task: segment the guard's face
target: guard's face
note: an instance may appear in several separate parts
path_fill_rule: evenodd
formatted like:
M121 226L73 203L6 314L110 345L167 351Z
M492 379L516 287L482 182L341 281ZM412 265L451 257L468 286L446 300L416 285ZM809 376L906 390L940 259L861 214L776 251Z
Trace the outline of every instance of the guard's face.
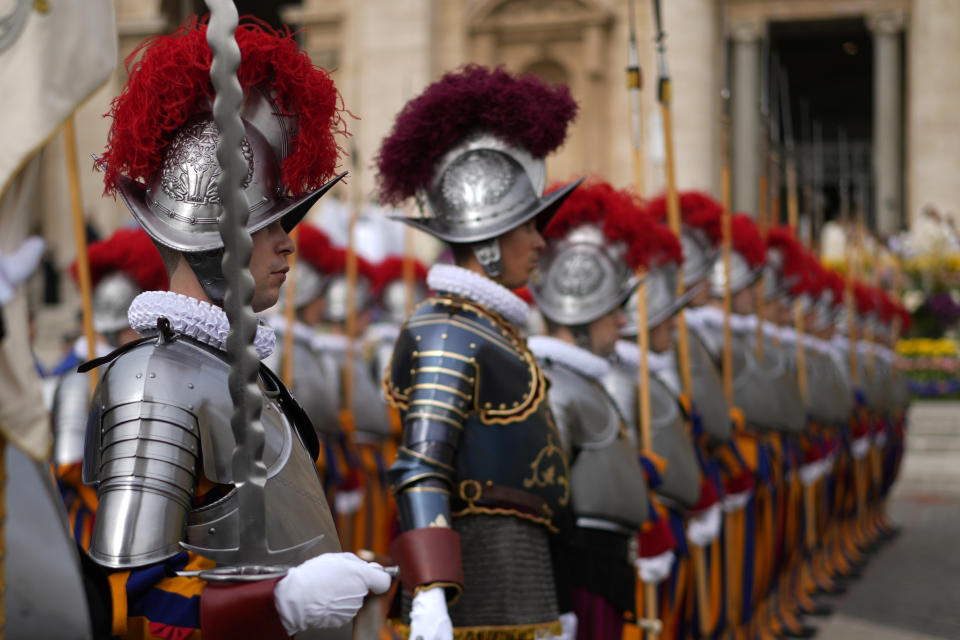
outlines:
M731 305L732 312L739 315L749 315L755 312L755 292L754 287L748 286L739 291L732 296Z
M545 247L545 242L537 229L535 220L531 220L516 228L509 231L498 238L500 248L502 264L502 273L496 280L509 289L513 289L526 285L533 271L536 267L541 253Z
M253 244L249 268L254 281L254 292L251 304L254 312L260 312L276 304L279 297L280 287L284 284L288 270L287 256L294 252L295 246L278 220L272 224L252 234Z
M588 329L591 347L594 354L605 358L610 356L614 353L616 344L620 337L621 330L626 324L626 317L621 307L618 307L590 323Z
M706 282L704 280L700 280L692 285L693 287L697 287L696 292L691 299L689 303L689 307L701 307L706 305L709 303L711 294L710 289Z
M673 348L676 323L675 316L671 316L660 323L649 329L649 340L651 352L662 353L668 351Z

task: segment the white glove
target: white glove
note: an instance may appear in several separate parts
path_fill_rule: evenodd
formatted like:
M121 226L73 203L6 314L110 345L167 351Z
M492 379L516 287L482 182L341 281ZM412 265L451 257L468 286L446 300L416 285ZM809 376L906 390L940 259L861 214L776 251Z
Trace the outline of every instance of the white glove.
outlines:
M719 503L716 503L705 510L691 517L687 525L687 534L688 538L692 544L698 547L704 547L709 545L716 539L719 534L721 525L721 512Z
M823 467L818 460L801 466L800 469L800 473L801 481L804 486L810 486L817 482L821 476Z
M578 621L576 614L572 612L567 612L559 615L559 620L562 626L562 630L559 635L551 636L551 640L576 640L577 637Z
M742 492L726 494L723 498L722 503L723 511L729 513L733 513L738 511L743 508L748 504L749 500L753 493L752 490L747 490Z
M649 584L659 584L668 577L674 563L675 555L672 550L668 550L653 557L639 557L635 562L635 566L639 577L642 582Z
M32 274L39 264L46 247L46 242L41 238L34 235L25 239L21 245L13 252L5 255L0 252L0 305L4 305L11 299L16 288Z
M335 512L339 515L349 516L357 512L363 503L364 489L361 487L355 489L337 492L334 499Z
M448 613L444 589L440 587L420 590L413 599L410 616L410 640L453 640L453 627Z
M870 440L869 436L861 436L853 441L851 444L851 449L852 457L858 460L864 458L870 447Z
M274 603L286 632L291 636L308 629L336 628L349 622L359 611L368 592L379 594L386 592L391 585L391 577L379 564L365 562L352 553L327 553L310 559L288 571L287 575L278 582L274 589Z

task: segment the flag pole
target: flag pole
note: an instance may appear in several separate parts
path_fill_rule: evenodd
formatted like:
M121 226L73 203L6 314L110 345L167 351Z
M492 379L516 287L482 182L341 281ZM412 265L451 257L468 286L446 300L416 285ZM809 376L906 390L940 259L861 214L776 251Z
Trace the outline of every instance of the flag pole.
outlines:
M296 264L299 258L299 225L291 231L289 235L296 248L293 254L288 257L289 267L288 277L286 283L284 315L286 329L283 336L283 354L281 378L286 386L292 389L294 373L294 325L296 321L296 299L297 273Z
M629 39L628 66L626 72L626 84L630 99L632 138L632 155L633 185L637 199L643 197L644 187L642 145L642 117L641 102L642 74L639 64L639 57L635 26L635 10L633 0L628 0ZM639 353L637 396L641 446L643 450L652 451L651 408L649 390L649 330L647 324L647 287L645 267L637 270L639 281L637 292L637 342ZM642 627L647 638L654 640L659 636L659 608L656 583L643 582L644 619Z
M671 104L672 83L667 65L665 46L665 33L663 29L661 0L653 0L653 5L656 30L656 45L658 56L658 85L657 98L659 103L664 135L667 185L667 210L669 227L679 239L682 232L679 198L677 187ZM700 624L700 633L704 636L710 636L709 594L705 553L702 547L690 545L694 566L698 613ZM680 371L683 393L688 400L692 401L692 383L687 326L684 313L682 309L677 312L677 358ZM677 296L684 294L684 283L682 276L677 279Z
M92 292L92 284L82 203L76 145L76 136L73 115L66 120L63 130L71 207L71 214L77 258L77 271L82 307L82 323L84 335L87 342L88 359L96 358L96 336L93 325ZM92 367L89 372L92 392L98 381L98 367Z

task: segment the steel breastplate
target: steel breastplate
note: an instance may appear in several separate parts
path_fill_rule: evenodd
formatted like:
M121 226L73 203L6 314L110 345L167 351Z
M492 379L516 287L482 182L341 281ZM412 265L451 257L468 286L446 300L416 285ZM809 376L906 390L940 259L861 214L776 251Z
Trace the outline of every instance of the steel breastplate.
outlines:
M379 442L391 436L389 420L378 381L374 380L367 364L358 354L353 362L353 395L351 405L355 426L355 436L358 442ZM335 381L335 394L338 400L338 405L343 406L343 371L347 353L338 351L331 351L321 355L328 377Z
M801 431L805 425L805 411L796 389L796 382L781 352L767 339L764 344L764 358L762 362L755 358L754 335L751 331L734 336L735 344L735 362L734 397L736 406L743 410L748 425L755 429L785 431Z
M604 528L603 523L612 523L629 531L637 531L646 519L648 510L648 493L645 479L634 449L627 437L623 420L612 400L599 385L562 366L547 364L544 372L551 381L550 395L560 431L573 453L570 470L571 502L574 513L581 526Z
M703 427L706 433L716 440L724 441L732 437L732 426L729 414L729 407L725 398L721 376L698 332L691 330L689 344L691 380L693 388L693 396L694 406L700 415Z
M273 398L265 394L261 415L266 438L264 460L267 470L265 497L268 544L272 550L278 551L290 549L319 535L325 536L319 547L311 547L295 562L302 562L320 553L340 551L337 532L314 464L290 421ZM225 496L210 504L189 512L185 540L188 544L204 548L231 549L238 545L240 526L237 493L233 488ZM219 447L233 442L229 421L201 421L200 426L205 460L230 461L233 449L208 451L207 446Z
M662 485L656 489L661 494L687 508L694 506L698 502L700 490L700 471L693 443L686 427L684 417L680 409L677 399L666 385L655 376L651 376L650 381L651 427L653 452L667 461L667 467L662 476Z
M309 417L318 435L323 439L336 438L340 432L337 399L333 386L320 363L316 354L305 341L295 337L293 343L293 383L292 392ZM278 349L264 362L277 373L281 373L283 339L279 339Z

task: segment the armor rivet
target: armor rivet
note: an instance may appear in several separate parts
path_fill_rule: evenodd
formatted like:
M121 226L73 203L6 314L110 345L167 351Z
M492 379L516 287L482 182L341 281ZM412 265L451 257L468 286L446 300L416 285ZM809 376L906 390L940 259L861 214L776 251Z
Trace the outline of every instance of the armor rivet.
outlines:
M499 406L500 409L506 409L506 405L505 403L501 403Z
M511 404L513 404L513 407L517 407L519 403L518 401L515 401Z
M190 389L194 389L194 384L192 383L187 383L187 388Z
M142 373L138 373L135 375L136 379L138 379L142 378Z
M422 340L420 335L416 335L418 336L415 336L415 340L418 341Z
M492 404L490 402L486 402L488 403L485 403L484 407L488 409L492 407Z
M152 379L152 378L156 378L156 373L154 372L150 372L148 375L148 377Z
M470 343L469 347L472 349L476 349L476 344L474 343Z
M216 529L215 527L211 527L207 530L210 535L214 535L216 533Z
M443 333L441 336L442 339L446 339L448 338L448 334L447 333Z
M193 410L194 409L194 405L192 404L188 404L188 408L189 410Z

